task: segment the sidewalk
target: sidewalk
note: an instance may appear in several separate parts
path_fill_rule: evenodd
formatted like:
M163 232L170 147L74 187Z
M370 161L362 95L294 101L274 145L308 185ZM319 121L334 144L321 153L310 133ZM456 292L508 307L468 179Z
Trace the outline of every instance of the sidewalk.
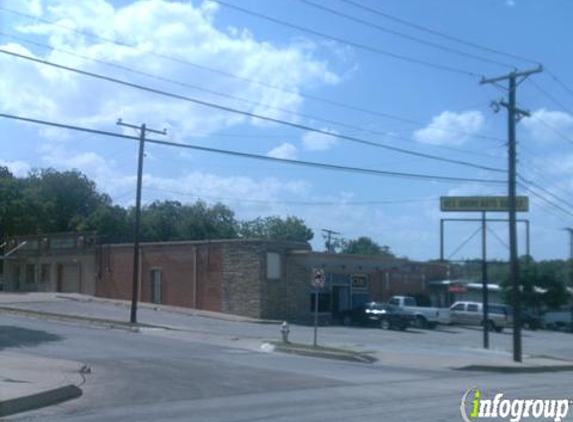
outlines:
M0 352L0 417L51 405L79 397L82 393L81 386L85 379L81 372L83 365L78 362L34 357L20 352L16 353L10 352Z
M0 306L7 306L19 304L28 304L48 302L67 301L90 303L90 302L108 304L128 308L131 306L131 302L126 300L104 298L74 293L35 292L25 293L0 292ZM140 309L145 309L168 312L185 315L204 317L229 321L271 324L281 323L283 321L266 320L237 315L190 308L171 306L142 302L138 302L137 307Z

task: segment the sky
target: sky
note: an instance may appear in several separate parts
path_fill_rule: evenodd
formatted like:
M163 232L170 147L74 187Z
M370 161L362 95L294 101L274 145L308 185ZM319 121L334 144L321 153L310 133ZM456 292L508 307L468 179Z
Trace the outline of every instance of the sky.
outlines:
M144 164L143 203L164 200L221 202L233 209L240 220L272 215L301 217L314 232L313 249L324 249L323 229L334 230L347 239L367 236L401 256L417 260L438 259L440 248L440 218L481 218L477 213L440 213L440 196L507 195L507 113L503 107L496 113L490 103L507 98L506 83L480 85L481 78L506 75L514 69L529 70L543 63L544 71L521 82L517 92L518 107L531 113L517 124L519 194L530 196L530 211L517 216L531 223L531 252L536 260L568 258L570 241L564 228L573 225L573 61L570 50L572 2L531 0L242 0L208 1L0 0L0 113L137 136L137 131L116 125L117 120L167 131L167 135L149 134L149 138L277 158L409 174L456 178L449 180L329 170L147 143ZM0 118L0 163L22 178L33 168L78 169L90 177L117 205L134 205L138 143L129 140L38 125ZM445 223L445 257L456 261L481 257L480 223L454 221ZM83 75L4 53L10 52L82 70L241 112L236 113ZM508 259L508 223L491 221L487 234L488 258ZM525 224L519 223L519 255L526 251ZM488 214L490 218L505 219L506 213Z

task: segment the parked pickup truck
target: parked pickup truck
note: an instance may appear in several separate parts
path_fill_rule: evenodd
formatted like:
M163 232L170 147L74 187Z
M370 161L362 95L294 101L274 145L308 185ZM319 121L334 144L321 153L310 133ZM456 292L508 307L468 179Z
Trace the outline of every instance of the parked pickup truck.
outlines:
M422 328L435 328L439 324L451 324L450 310L446 308L440 308L424 307L418 306L414 297L404 296L394 296L389 299L388 303L392 305L398 306L414 314L415 320L415 326Z

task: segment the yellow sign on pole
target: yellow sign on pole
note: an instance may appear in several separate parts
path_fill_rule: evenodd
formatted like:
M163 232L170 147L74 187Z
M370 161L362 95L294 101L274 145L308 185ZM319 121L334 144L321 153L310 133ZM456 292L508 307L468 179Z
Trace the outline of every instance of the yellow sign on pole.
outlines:
M449 197L440 197L440 209L444 212L509 212L509 204L508 197L494 196L453 196ZM525 196L516 196L516 212L525 212L529 211L529 198Z

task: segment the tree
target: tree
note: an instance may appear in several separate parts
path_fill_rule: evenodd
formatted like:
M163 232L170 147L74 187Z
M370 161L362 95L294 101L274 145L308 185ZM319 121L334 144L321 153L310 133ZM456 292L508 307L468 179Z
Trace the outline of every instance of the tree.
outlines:
M101 205L92 212L78 227L80 231L92 231L103 237L101 238L107 242L123 242L132 241L133 237L133 229L128 218L128 213L126 209L119 206L105 205Z
M313 231L306 225L302 219L292 216L288 216L284 219L278 216L271 216L269 217L259 217L253 220L247 221L243 221L240 225L239 233L242 238L260 238L278 240L308 242L314 237Z
M95 183L77 170L60 172L52 169L33 170L25 181L25 188L24 194L28 203L34 205L30 211L36 220L37 231L46 233L53 232L77 231L85 218L101 205L111 205L111 199L106 195L98 192Z
M550 308L557 308L567 302L568 296L565 286L566 263L560 260L536 262L531 256L521 256L519 265L520 271L519 278L522 289L521 297L524 305L539 311L542 305ZM503 298L506 303L511 304L511 286L509 280L509 275L507 275L501 284L504 289ZM545 293L538 293L536 288L544 289Z
M348 240L343 242L343 247L341 252L345 254L352 254L373 255L391 258L395 258L395 256L391 250L389 246L381 246L369 237L363 236L353 240Z
M234 213L230 208L223 204L219 203L210 206L203 201L199 200L195 204L183 206L181 212L181 219L178 224L178 231L181 237L185 239L201 240L208 239L228 239L238 237L238 228L239 224L235 218Z

